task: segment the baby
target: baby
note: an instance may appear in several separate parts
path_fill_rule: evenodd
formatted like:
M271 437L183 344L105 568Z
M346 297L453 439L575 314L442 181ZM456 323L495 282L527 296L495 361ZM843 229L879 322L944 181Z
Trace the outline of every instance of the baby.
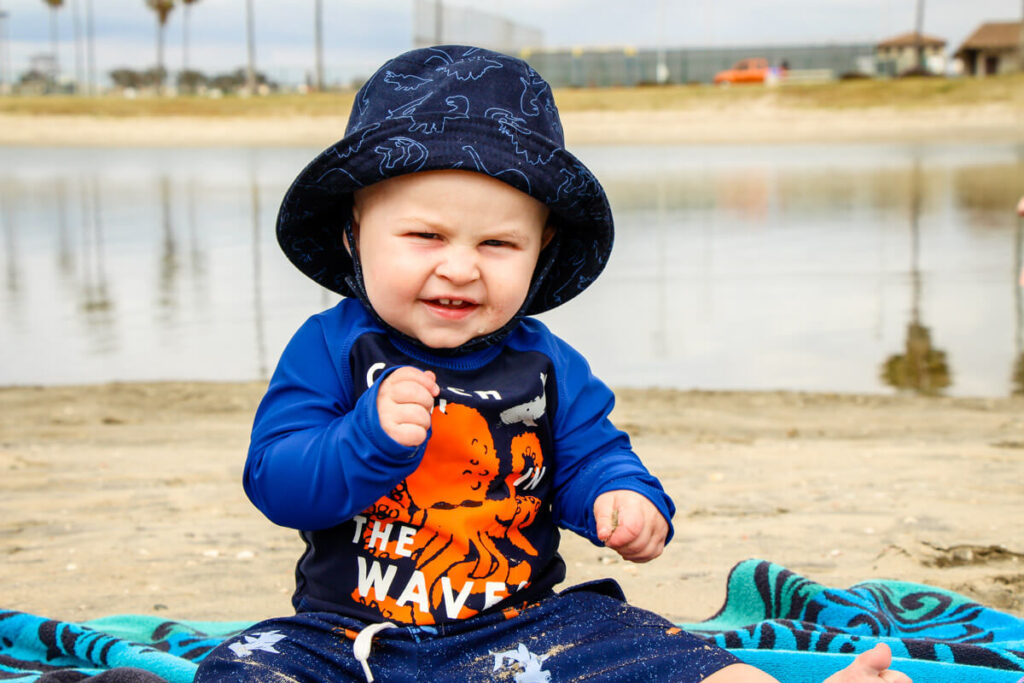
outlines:
M248 497L272 522L299 529L307 547L296 568L295 615L262 622L216 649L201 665L195 681L480 680L769 681L774 679L651 613L629 605L612 580L555 591L566 570L558 551L559 527L574 531L636 563L655 559L672 536L673 503L609 419L614 397L578 353L531 316L567 302L588 287L604 268L612 247L613 221L604 190L586 167L564 149L560 121L548 85L522 60L471 47L449 46L411 51L388 62L358 91L345 138L321 154L300 174L284 198L278 221L279 242L290 259L312 279L347 298L304 323L285 350L256 416L243 482ZM890 654L883 646L862 654L831 682L909 681L888 669Z

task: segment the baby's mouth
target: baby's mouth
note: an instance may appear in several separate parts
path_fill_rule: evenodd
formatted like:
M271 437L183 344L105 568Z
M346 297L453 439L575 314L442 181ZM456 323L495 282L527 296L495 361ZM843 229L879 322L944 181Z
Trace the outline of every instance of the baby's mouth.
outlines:
M475 303L460 299L439 298L430 300L430 303L441 308L456 310L470 308L476 305Z

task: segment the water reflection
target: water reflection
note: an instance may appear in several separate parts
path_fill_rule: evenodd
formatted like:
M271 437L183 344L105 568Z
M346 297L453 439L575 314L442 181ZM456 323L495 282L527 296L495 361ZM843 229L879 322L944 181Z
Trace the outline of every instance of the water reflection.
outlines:
M1015 233L1014 264L1014 273L1017 281L1014 290L1015 337L1014 349L1017 355L1013 370L1012 379L1013 393L1024 395L1024 215L1017 220Z
M267 356L263 311L264 305L262 290L262 276L260 238L263 225L260 216L259 186L254 176L250 183L251 193L252 248L253 270L253 319L255 328L254 337L256 344L256 355L258 366L258 379L264 379L268 377Z
M883 392L897 390L995 396L1024 390L1024 306L1015 275L1021 271L1021 227L1010 210L1024 185L1024 151L1011 145L847 146L594 147L578 151L604 182L616 211L617 249L605 274L586 295L542 318L587 355L596 371L614 385ZM265 379L287 340L304 318L338 299L300 275L279 252L272 229L279 201L291 180L317 149L76 150L0 148L0 221L3 234L3 287L0 293L0 384L89 382L119 379ZM1014 271L1011 291L1004 275Z
M885 383L898 389L911 390L920 394L931 395L939 394L951 384L950 371L945 351L933 347L929 328L922 323L920 318L921 302L920 233L920 219L922 196L920 159L915 158L912 165L910 193L910 224L911 246L910 250L911 304L911 319L908 325L903 354L890 355L882 367L882 378Z

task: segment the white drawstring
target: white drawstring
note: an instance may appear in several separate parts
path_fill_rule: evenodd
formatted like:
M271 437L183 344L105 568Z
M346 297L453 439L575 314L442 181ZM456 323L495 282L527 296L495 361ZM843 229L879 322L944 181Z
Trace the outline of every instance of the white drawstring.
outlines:
M374 636L379 632L386 629L396 627L396 625L390 622L373 623L366 627L359 632L354 640L353 647L353 652L355 657L360 663L368 683L372 683L374 679L369 666L368 661Z

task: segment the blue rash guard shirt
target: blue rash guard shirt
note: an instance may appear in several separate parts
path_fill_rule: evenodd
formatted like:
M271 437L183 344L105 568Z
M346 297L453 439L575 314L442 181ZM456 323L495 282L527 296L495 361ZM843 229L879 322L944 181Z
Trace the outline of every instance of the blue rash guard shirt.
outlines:
M297 565L294 604L299 611L331 611L366 620L416 624L440 623L540 598L565 577L565 566L557 551L559 525L598 543L592 507L599 493L623 488L644 494L669 521L674 513L672 501L631 450L628 436L610 424L613 393L591 373L585 358L536 320L525 318L503 341L482 350L458 356L436 356L389 335L356 299L343 299L336 307L308 319L287 345L256 415L244 476L246 495L273 523L298 529L307 546ZM440 387L427 440L417 448L403 447L383 432L376 410L377 391L384 376L402 365L433 371Z

